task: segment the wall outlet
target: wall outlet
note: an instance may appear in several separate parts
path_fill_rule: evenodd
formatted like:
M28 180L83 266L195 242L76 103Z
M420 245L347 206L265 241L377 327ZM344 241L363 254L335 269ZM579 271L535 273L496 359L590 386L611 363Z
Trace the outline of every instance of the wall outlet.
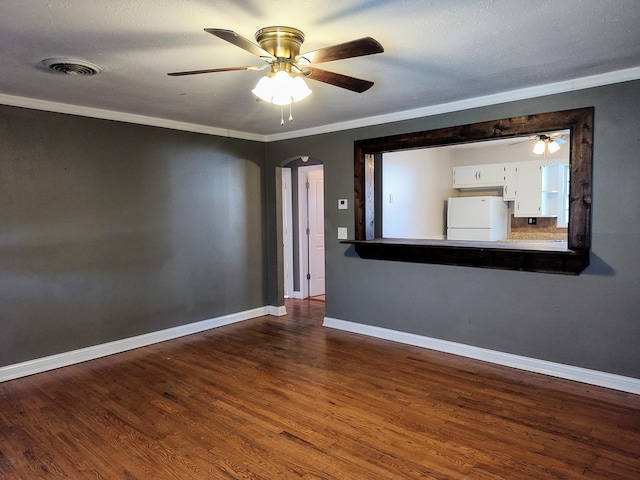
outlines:
M346 227L338 227L337 231L338 229L337 238L340 240L347 240L348 238L348 228Z
M536 225L537 223L537 219L534 217L528 217L527 223L529 224L527 225Z
M338 202L338 209L340 210L344 210L348 209L348 199L339 199Z

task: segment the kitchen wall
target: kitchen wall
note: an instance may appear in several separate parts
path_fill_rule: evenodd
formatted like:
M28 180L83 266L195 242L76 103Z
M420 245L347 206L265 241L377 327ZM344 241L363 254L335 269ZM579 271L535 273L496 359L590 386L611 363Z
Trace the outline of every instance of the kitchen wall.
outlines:
M633 377L640 378L640 324L637 320L640 302L640 251L636 244L640 234L640 163L637 158L640 145L640 119L639 115L640 80L585 90L382 125L271 143L267 145L268 162L269 210L275 210L275 167L298 152L304 152L322 160L325 168L326 290L326 315L331 318L391 329L529 357ZM369 260L360 259L352 247L336 240L337 226L347 226L353 239L353 210L336 210L337 198L353 198L353 142L357 140L529 114L584 107L595 106L593 182L592 248L589 267L578 276ZM278 249L274 247L269 252L271 264L278 264ZM270 282L278 282L278 272L270 269ZM271 235L270 245L276 245L277 228ZM270 297L271 304L282 304L282 298Z
M527 161L539 161L545 159L552 163L568 163L570 152L569 135L566 136L567 143L561 145L558 151L551 153L547 152L544 156L533 153L533 147L536 142L527 137L522 137L506 140L489 141L450 147L453 151L453 162L454 166L476 165Z
M260 143L5 106L0 106L0 366L11 364L265 306L267 302L267 277L264 145Z
M385 238L441 239L446 237L446 201L451 196L458 196L458 192L452 188L452 180L453 158L451 150L444 148L433 148L384 153L382 157L382 233Z
M486 195L503 196L502 188L465 189L459 190L452 188L452 177L453 167L472 165L493 164L546 160L550 163L569 164L569 133L565 134L566 141L557 152L538 155L532 151L535 141L528 137L451 146L388 152L383 155L382 172L382 213L383 237L392 238L434 239L446 237L446 202L449 197ZM557 226L557 219L540 217L536 225L527 225L527 218L514 217L511 212L509 239L567 240L568 230ZM508 206L513 212L513 201Z

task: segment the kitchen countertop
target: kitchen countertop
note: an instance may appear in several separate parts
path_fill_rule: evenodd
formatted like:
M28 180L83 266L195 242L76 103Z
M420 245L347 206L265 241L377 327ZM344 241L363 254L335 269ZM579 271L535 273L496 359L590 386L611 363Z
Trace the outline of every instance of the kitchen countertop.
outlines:
M511 231L508 237L509 240L550 240L552 241L561 240L559 241L566 240L567 236L567 233L549 232L533 232Z

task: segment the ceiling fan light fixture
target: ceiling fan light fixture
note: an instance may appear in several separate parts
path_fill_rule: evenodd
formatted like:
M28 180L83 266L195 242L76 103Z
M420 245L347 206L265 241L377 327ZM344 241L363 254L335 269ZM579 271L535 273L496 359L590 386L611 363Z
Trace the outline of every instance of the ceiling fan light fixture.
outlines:
M264 60L271 69L270 73L259 80L252 93L265 102L281 106L281 125L284 124L283 116L284 106L289 105L289 120L293 119L291 111L293 103L303 100L312 93L305 82L303 77L346 89L360 94L373 86L373 82L316 68L302 70L304 66L380 53L384 51L382 45L370 36L300 54L300 48L305 38L303 32L295 28L282 26L273 26L260 29L255 35L257 44L230 30L217 28L204 28L205 31L246 51ZM167 73L171 76L178 76L230 71L262 69L254 66L241 66Z
M288 105L294 102L300 101L309 96L312 92L301 77L297 75L293 76L284 70L279 70L273 75L268 75L260 79L257 85L251 92L264 101L278 105Z

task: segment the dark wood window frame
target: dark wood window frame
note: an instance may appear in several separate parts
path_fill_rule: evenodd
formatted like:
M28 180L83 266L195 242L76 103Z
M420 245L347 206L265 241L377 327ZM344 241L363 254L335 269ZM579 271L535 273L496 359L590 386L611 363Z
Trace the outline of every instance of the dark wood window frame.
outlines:
M593 107L529 115L419 132L355 141L354 146L355 239L343 242L353 244L360 258L453 265L566 274L578 274L588 266L591 240L591 201L593 125L594 111ZM549 251L515 246L507 248L484 243L380 238L380 222L375 210L381 207L376 200L376 188L380 189L381 177L377 174L375 166L380 163L382 154L388 152L450 145L523 136L566 129L570 129L570 177L569 220L567 250Z

